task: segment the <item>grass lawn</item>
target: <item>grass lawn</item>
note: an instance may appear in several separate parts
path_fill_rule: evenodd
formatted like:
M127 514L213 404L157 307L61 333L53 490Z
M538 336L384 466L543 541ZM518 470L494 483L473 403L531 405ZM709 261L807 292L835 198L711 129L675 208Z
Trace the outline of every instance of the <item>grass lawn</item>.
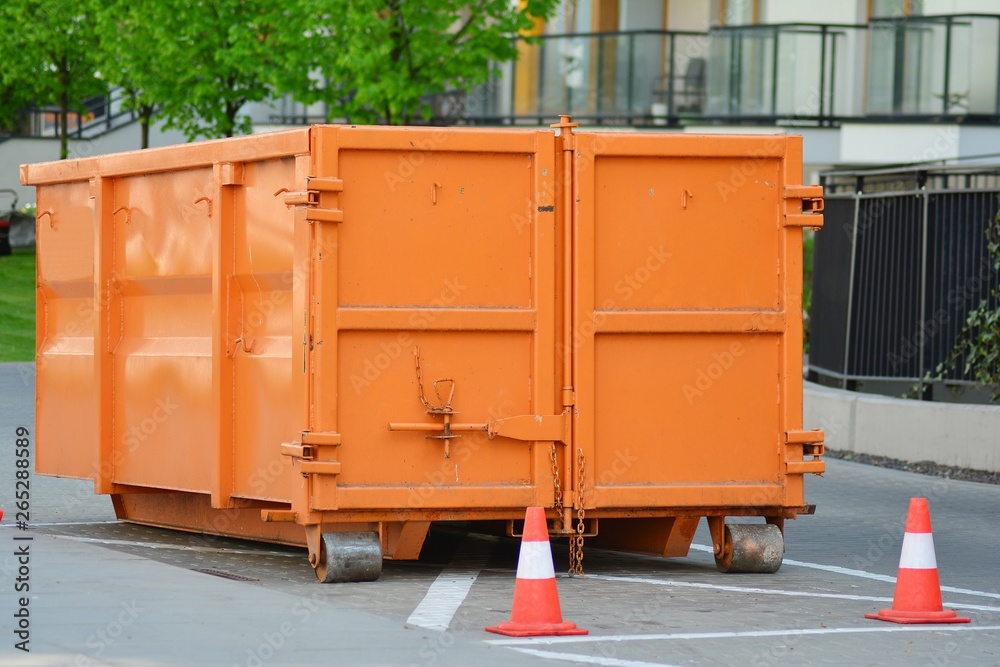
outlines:
M11 256L0 256L0 362L15 361L33 361L35 345L35 253L33 248L16 248Z

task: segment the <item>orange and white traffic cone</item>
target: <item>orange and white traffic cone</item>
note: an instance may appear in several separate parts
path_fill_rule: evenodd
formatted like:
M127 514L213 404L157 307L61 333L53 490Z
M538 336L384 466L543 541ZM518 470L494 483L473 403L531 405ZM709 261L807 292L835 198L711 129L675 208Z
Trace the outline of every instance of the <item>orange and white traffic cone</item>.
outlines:
M517 637L540 636L587 635L589 630L579 628L573 622L566 622L562 619L544 510L540 507L529 507L526 512L525 523L519 555L513 600L511 619L485 628L488 632Z
M955 611L943 609L941 594L927 498L911 498L905 530L892 608L880 610L877 614L865 614L866 618L905 624L936 623L967 623L972 619L958 616Z

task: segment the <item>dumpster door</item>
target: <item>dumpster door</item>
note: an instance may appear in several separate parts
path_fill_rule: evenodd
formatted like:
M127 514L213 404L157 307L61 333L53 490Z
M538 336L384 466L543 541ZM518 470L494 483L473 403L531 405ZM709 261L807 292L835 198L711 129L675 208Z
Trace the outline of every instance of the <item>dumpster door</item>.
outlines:
M303 237L296 252L310 254L312 271L299 288L309 301L308 318L301 330L302 379L307 385L309 434L303 440L318 445L311 483L311 509L320 510L506 508L553 504L549 442L487 436L485 429L466 428L509 417L558 415L555 358L555 177L552 133L542 132L328 126L313 128L313 164L308 196L313 198L297 228Z
M779 506L801 504L801 476L786 488L784 433L801 425L801 228L785 227L786 186L800 183L801 138L780 136L709 136L581 133L576 135L575 304L576 349L573 372L577 398L576 447L583 449L589 469L585 481L587 505L601 508Z

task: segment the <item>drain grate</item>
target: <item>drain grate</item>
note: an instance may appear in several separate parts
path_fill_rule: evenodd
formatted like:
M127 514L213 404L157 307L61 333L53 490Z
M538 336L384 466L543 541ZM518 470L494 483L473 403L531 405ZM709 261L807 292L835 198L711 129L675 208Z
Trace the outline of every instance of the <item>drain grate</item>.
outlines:
M194 571L231 580L249 582L258 582L259 578L248 577L214 569L195 569Z

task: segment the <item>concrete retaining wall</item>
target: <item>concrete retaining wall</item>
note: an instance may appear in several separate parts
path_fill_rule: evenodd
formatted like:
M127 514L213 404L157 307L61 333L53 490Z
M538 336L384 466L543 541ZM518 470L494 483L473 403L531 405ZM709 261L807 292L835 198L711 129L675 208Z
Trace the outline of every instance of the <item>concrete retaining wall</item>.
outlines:
M975 406L899 399L827 388L806 381L804 395L804 428L823 428L826 435L826 446L830 448L911 461L929 460L940 464L1000 472L1000 406Z

